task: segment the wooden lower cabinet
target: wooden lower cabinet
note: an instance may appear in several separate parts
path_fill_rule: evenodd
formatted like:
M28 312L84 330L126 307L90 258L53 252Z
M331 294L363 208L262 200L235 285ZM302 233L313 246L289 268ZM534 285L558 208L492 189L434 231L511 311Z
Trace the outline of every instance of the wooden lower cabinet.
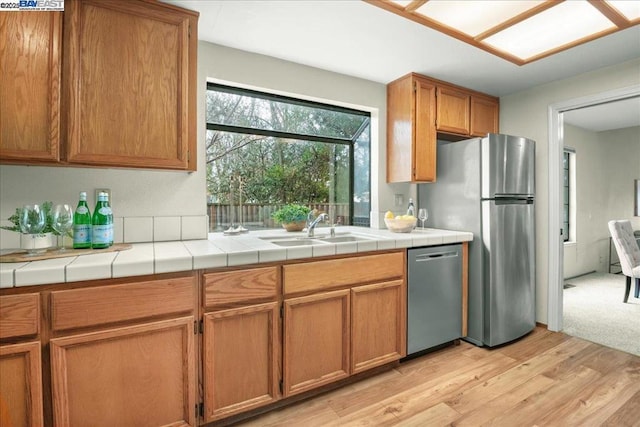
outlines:
M203 361L204 383L204 423L223 418L274 402L279 398L278 384L280 371L279 303L275 302L261 304L204 314L204 332Z
M41 370L41 345L38 341L0 346L0 426L43 426L42 377Z
M304 392L349 376L350 306L350 289L326 292L303 297L287 299L284 302L284 341L283 345L284 389L284 397Z
M52 339L50 343L52 378L54 424L58 426L196 426L196 359L194 351L194 316L179 318L116 328Z
M351 290L351 321L352 325L351 346L351 373L353 374L397 360L406 355L406 294L403 280L396 280L388 282L356 287Z
M23 426L194 426L240 415L287 398L325 386L353 375L398 360L406 354L406 253L399 251L204 272L174 273L131 279L127 278L58 286L31 293L3 294L0 300L0 419L0 425ZM43 348L48 353L44 365L41 361Z

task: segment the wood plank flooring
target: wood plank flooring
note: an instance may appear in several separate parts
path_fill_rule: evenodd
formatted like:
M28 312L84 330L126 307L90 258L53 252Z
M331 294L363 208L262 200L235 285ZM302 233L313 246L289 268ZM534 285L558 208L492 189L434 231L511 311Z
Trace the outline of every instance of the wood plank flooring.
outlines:
M539 327L526 337L510 345L489 350L463 342L403 363L391 370L350 385L257 417L236 425L244 427L289 426L485 426L640 426L640 357L625 353L560 333L555 333Z

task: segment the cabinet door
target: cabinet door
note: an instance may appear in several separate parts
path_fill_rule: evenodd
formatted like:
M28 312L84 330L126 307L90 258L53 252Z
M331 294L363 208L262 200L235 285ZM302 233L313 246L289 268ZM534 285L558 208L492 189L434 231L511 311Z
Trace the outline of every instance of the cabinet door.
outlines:
M40 342L27 342L29 343L0 346L0 426L44 426L43 419L41 363L41 353Z
M429 83L418 79L416 82L416 109L415 128L414 157L413 161L414 167L412 181L425 182L432 182L436 180L436 157L437 137L434 123L436 115L436 90L435 86Z
M211 313L204 315L204 345L203 354L204 390L204 422L208 422L252 409L272 402L278 399L279 350L280 344L278 329L278 304L274 302Z
M450 87L443 86L437 88L437 130L441 132L469 135L470 131L470 94Z
M471 99L471 136L485 136L489 133L498 133L499 129L498 120L499 122L499 105L498 101L494 99L472 96Z
M53 162L59 160L60 96L60 73L62 12L2 12L0 16L0 160L27 163L46 161Z
M347 377L349 373L349 353L350 327L349 310L350 290L341 290L285 300L284 305L284 351L283 356L284 378L284 393L285 397L300 393Z
M406 295L404 282L399 280L363 286L351 289L351 308L352 331L351 350L351 370L352 374L356 373L397 360L406 355Z
M134 426L195 425L195 410L196 376L194 346L194 316L180 318L54 339L50 340L54 422L57 426Z
M387 88L387 182L407 182L412 180L412 172L414 157L413 143L414 139L414 116L415 112L414 85L414 79L409 75L390 83Z
M68 162L85 164L175 169L195 169L195 81L195 51L197 47L196 16L162 4L143 1L84 0L65 2L65 93L68 103Z

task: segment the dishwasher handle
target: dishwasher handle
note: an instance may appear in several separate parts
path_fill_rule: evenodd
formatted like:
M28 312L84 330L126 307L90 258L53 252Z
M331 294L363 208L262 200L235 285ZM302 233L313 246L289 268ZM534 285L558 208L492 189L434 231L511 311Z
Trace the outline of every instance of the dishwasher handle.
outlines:
M415 261L418 262L422 262L438 260L446 258L451 258L458 257L459 255L458 251L445 251L443 252L437 252L425 254L417 255Z

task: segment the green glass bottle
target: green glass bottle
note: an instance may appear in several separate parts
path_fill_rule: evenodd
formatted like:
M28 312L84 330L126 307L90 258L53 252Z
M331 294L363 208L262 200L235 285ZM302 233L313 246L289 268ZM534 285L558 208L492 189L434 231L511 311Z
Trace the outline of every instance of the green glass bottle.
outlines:
M92 244L91 236L92 220L92 216L87 204L87 195L84 191L80 192L78 204L74 214L73 235L73 249L80 249L91 248Z
M103 249L111 246L111 237L113 225L108 206L106 202L106 195L104 192L100 192L98 196L98 200L95 207L92 219L92 248L97 249Z
M110 203L109 198L109 193L105 193L105 206L107 207L109 219L109 223L111 224L110 232L109 245L112 246L113 244L114 239L113 218L113 214Z

